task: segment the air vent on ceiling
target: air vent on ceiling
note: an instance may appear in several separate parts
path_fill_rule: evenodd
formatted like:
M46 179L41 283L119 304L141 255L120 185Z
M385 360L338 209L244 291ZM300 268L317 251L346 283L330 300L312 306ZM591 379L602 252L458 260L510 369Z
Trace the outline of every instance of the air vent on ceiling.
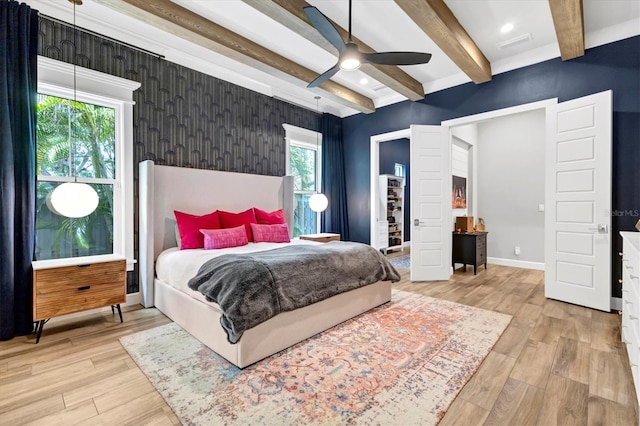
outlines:
M379 91L387 88L387 86L383 84L379 84L375 86L370 89L374 91Z
M503 49L514 46L515 45L524 43L529 41L533 39L530 33L526 33L526 34L521 35L502 42L496 43L496 45L499 49Z

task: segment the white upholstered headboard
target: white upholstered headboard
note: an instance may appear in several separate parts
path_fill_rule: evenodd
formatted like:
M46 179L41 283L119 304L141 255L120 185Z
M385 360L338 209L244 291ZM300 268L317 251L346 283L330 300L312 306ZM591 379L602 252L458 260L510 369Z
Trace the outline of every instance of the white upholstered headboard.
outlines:
M238 212L254 207L269 211L283 208L291 236L293 231L293 176L279 177L156 165L150 160L139 163L139 275L144 307L153 306L154 264L156 258L164 250L175 245L175 222L174 209L193 214L203 214L218 210Z

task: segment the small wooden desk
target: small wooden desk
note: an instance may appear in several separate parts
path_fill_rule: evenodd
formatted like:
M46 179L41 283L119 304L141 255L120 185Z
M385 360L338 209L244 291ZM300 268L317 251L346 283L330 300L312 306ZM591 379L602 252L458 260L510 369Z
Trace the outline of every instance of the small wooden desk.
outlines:
M340 234L334 233L317 233L319 234L314 234L300 235L299 238L303 240L307 240L326 243L332 241L340 241Z
M469 264L474 266L474 276L477 272L477 266L483 264L486 270L487 266L486 241L487 232L459 233L453 231L452 250L452 265L455 271L455 263L462 263L465 267Z

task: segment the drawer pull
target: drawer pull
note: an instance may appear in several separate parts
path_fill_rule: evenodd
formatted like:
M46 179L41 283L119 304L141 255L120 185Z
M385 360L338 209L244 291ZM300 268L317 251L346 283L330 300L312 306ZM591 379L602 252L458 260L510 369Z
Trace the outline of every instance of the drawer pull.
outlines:
M618 283L623 284L623 279L618 279Z
M81 291L90 289L90 286L82 286L77 288L79 289L77 290Z
M636 316L630 315L630 319L632 320L636 320L639 318Z
M633 303L629 300L625 300L625 304L631 304Z
M79 264L81 265L77 265L77 267L82 268L88 267L92 265L90 264Z

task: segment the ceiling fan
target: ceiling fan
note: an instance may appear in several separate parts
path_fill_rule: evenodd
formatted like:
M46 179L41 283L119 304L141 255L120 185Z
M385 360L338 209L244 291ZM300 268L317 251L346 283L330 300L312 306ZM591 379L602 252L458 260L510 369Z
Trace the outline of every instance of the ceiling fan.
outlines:
M364 53L359 50L357 44L352 41L351 30L351 22L352 0L349 0L349 13L348 38L346 42L342 40L341 36L326 16L321 13L315 6L307 6L303 8L304 13L316 30L330 43L338 50L339 54L338 62L331 68L320 75L307 85L308 89L318 86L330 78L340 70L350 71L358 69L362 63L368 63L384 65L412 65L428 63L432 56L430 53L408 52L396 52Z

